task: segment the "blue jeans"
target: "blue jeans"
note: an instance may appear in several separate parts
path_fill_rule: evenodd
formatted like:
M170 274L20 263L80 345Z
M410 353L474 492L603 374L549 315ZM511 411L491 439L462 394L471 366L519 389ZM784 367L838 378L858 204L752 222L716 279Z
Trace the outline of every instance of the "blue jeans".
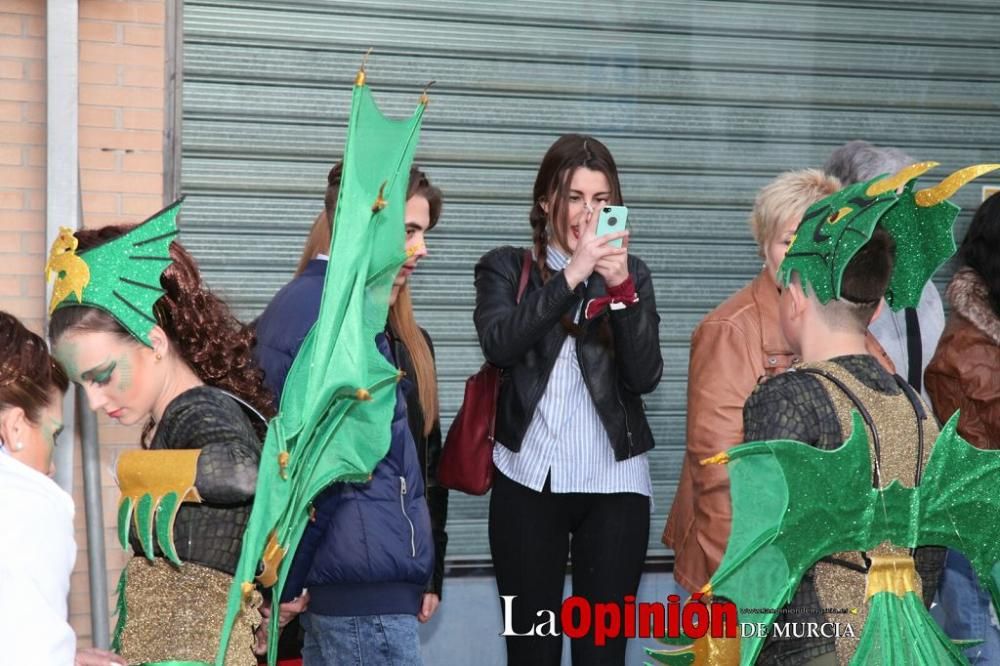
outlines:
M304 666L423 666L418 635L418 622L415 615L401 614L358 616L327 616L306 612L301 616L301 624L305 634L302 653Z
M951 639L979 639L984 641L979 645L964 651L971 664L1000 664L1000 632L991 622L989 593L981 590L974 572L966 558L956 551L948 550L938 594L938 599L943 611L942 628Z

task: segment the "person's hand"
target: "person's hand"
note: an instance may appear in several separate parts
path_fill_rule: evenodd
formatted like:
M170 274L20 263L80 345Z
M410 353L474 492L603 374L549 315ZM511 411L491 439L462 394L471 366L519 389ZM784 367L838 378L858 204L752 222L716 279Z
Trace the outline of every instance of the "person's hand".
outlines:
M581 234L569 263L564 272L564 276L570 289L574 289L593 273L600 260L619 255L623 257L627 255L627 249L609 246L607 242L627 237L627 232L616 232L599 237L596 236L596 219L592 210L587 208L581 229Z
M426 593L423 595L421 609L417 615L418 622L427 623L434 614L440 604L440 597L434 593Z
M616 287L624 282L629 277L627 261L628 257L627 251L629 238L627 230L624 234L622 244L623 253L610 255L598 261L595 265L595 270L605 281L608 287Z
M74 662L74 666L126 666L126 661L118 655L108 651L92 647L77 650Z
M301 595L290 601L279 605L279 631L282 629L298 615L307 609L309 598L308 591L304 591ZM255 639L254 654L259 655L267 654L268 632L271 614L271 607L269 603L263 603L259 609L262 620L255 632Z

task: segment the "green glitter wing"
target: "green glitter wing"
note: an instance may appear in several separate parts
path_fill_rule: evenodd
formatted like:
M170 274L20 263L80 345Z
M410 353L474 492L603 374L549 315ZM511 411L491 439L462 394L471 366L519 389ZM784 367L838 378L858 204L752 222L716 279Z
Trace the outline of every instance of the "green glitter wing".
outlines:
M1000 167L992 164L968 167L952 174L935 187L914 192L916 177L937 163L927 162L909 166L893 176L882 175L867 182L852 185L816 203L806 211L778 272L778 282L786 286L795 272L823 304L840 297L843 272L856 253L871 237L876 225L880 223L896 242L896 258L885 297L892 310L918 306L925 285L935 272L956 250L952 229L960 208L946 199L972 179Z
M293 362L284 387L279 412L270 423L262 455L255 498L231 592L217 662L221 666L229 638L246 593L253 588L255 576L266 585L273 585L273 601L280 598L297 546L308 521L312 499L333 482L365 481L388 450L399 372L379 353L374 339L385 327L392 283L406 257L404 215L409 171L427 98L423 98L411 118L399 122L382 116L360 74L353 93L340 191L334 220L329 263L318 319ZM269 664L275 664L278 614L273 612L269 636Z
M149 218L126 234L76 255L76 241L67 233L61 234L54 243L46 269L47 275L56 277L50 311L76 305L90 306L106 311L137 339L147 346L151 346L148 334L156 323L153 307L164 292L160 284L160 276L172 262L168 248L178 233L176 218L183 200L179 200Z
M1000 451L976 450L957 434L958 412L946 424L936 441L918 488L907 488L894 480L881 489L871 487L872 472L867 432L859 415L853 412L851 437L837 450L825 451L790 440L751 442L727 451L733 507L732 533L724 556L706 591L736 603L740 622L773 624L776 614L744 613L751 609L780 609L790 601L805 571L823 557L843 551L867 551L886 541L900 547L945 546L963 552L970 560L983 588L989 590L996 609L1000 600L1000 501ZM870 599L870 611L852 664L901 663L928 666L946 663L968 663L955 646L942 636L919 599L882 592ZM646 650L661 663L694 665L714 662L693 658L698 640L682 650ZM739 665L753 664L765 640L757 636L740 639ZM866 661L879 655L907 655L902 661Z

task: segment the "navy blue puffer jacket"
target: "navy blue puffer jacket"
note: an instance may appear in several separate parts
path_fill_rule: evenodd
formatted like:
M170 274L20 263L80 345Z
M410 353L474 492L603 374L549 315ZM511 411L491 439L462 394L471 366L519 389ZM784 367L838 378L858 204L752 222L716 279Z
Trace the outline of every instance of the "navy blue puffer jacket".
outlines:
M336 483L326 490L314 501L315 520L308 525L295 556L283 596L284 601L295 598L305 586L310 592L309 611L322 615L348 616L382 614L417 614L434 566L434 547L419 458L408 425L404 390L408 384L405 380L398 385L390 448L384 459L376 467L368 483ZM392 361L385 336L381 334L375 339L381 352Z

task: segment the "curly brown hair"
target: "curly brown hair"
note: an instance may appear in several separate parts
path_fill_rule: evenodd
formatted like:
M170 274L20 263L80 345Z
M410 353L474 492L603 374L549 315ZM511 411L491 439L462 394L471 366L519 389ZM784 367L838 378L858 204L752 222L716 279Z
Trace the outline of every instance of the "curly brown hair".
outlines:
M157 322L185 362L205 384L225 390L246 401L268 419L274 414L273 396L263 383L263 373L255 364L252 357L255 335L253 328L242 323L234 316L226 303L207 288L201 276L195 258L178 242L174 240L169 247L173 262L163 273L159 281L165 292L153 307ZM50 339L54 342L69 330L110 332L130 340L136 340L115 319L101 309L83 306L72 306L59 309L52 316L49 328ZM114 225L96 229L77 230L78 253L121 236L133 229L136 225ZM144 433L144 442L152 426L150 421Z
M3 350L0 365L0 410L15 407L22 409L30 422L37 425L42 411L51 403L53 390L64 393L68 390L69 381L61 366L53 359L44 340L24 327L19 320L9 313L0 311L0 350Z

